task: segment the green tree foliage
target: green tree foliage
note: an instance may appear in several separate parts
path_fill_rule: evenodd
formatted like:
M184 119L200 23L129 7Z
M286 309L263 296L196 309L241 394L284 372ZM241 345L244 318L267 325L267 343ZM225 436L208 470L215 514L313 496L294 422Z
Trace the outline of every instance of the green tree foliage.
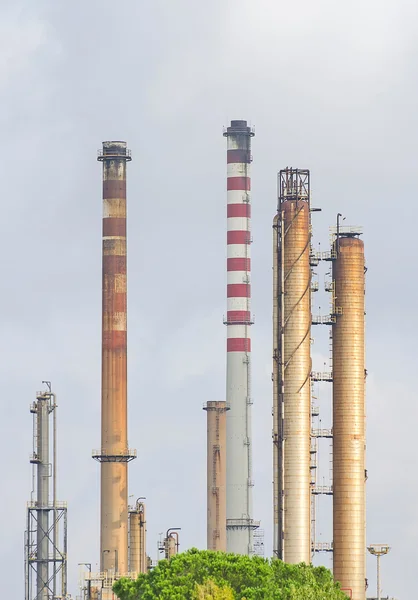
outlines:
M226 585L221 587L215 584L212 580L208 579L203 585L196 584L196 588L193 597L196 600L234 600L234 593L231 587Z
M146 574L141 574L136 581L121 579L114 584L114 591L121 600L259 600L346 600L346 596L333 581L331 572L322 567L314 567L303 564L289 565L277 560L269 560L255 556L253 557L192 549L174 557L170 561L164 560L160 561L155 569Z

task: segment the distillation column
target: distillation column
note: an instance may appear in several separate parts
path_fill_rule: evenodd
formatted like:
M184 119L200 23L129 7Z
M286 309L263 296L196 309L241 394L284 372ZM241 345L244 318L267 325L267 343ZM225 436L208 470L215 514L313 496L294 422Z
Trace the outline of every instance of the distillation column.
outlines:
M49 549L49 542L48 538L45 534L49 529L49 492L50 470L49 447L49 422L50 400L49 394L44 396L40 394L37 398L37 436L39 449L37 475L37 501L39 509L37 514L39 523L37 530L37 556L38 560L37 583L37 594L41 600L48 600L49 595L48 593L49 567L48 559Z
M341 583L341 587L352 590L352 600L365 600L365 569L366 551L365 528L365 342L364 338L365 278L364 244L355 234L341 234L335 240L336 259L333 263L333 276L335 287L336 321L333 327L333 550L333 568L334 578Z
M311 388L310 382L311 366L311 314L310 225L309 170L285 169L279 173L279 198L278 213L273 224L274 255L273 260L273 327L273 462L274 524L274 554L288 563L311 562L310 483Z
M48 386L46 391L37 393L36 401L30 407L34 420L33 433L34 451L30 459L34 469L33 478L36 487L32 491L32 498L27 507L27 526L25 534L25 600L47 600L51 598L66 597L67 587L67 509L65 503L56 501L57 483L56 441L57 437L56 400L55 395L51 390L50 382L44 382ZM49 421L51 414L53 418L53 426L51 431ZM52 441L52 454L50 450L50 441Z
M227 407L224 401L212 401L207 403L204 408L207 412L207 549L226 552L226 466L225 462L226 454L226 415Z
M103 232L102 311L102 429L101 450L93 454L94 458L101 462L101 529L100 556L101 572L123 575L128 572L128 509L127 464L136 454L128 449L127 436L127 263L126 240L126 163L132 159L124 141L103 142L103 149L98 158L103 164Z
M250 228L251 211L250 198L250 189L251 137L255 134L245 121L234 120L224 133L227 141L227 315L225 322L227 326L227 368L226 399L229 410L226 417L226 509L227 551L247 555L253 553L253 529L258 526L252 519L252 488L251 389L250 362L251 350L250 327L252 323L250 301L251 297L250 276L251 267L250 258L251 233Z
M136 503L135 509L129 512L129 569L130 573L147 573L146 540L146 519L145 504L138 499Z

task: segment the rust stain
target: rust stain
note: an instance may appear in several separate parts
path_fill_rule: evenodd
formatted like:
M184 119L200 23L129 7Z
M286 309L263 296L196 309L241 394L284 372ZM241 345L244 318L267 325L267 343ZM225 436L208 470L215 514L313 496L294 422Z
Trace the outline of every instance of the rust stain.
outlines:
M103 275L105 276L109 275L109 276L121 274L126 274L126 256L104 255L103 258Z
M117 236L126 237L126 218L120 217L109 217L103 219L103 236Z
M126 353L127 341L127 331L112 331L103 331L102 338L103 346L103 350L124 350Z
M103 181L103 199L110 199L114 198L115 199L126 198L126 180L114 179L108 179Z

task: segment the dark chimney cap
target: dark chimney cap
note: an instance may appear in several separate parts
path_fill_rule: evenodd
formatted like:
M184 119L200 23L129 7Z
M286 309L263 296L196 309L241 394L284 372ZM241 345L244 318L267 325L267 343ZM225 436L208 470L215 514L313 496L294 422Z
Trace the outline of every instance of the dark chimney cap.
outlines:
M230 126L222 133L225 137L237 135L245 135L251 137L255 136L254 129L248 126L246 120L232 120Z

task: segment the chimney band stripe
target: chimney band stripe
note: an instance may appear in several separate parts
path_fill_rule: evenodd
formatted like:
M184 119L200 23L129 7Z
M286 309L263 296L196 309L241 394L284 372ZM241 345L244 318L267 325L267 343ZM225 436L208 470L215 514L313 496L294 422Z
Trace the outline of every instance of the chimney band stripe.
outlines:
M110 236L115 236L126 237L126 217L108 217L103 219L103 237Z
M227 245L234 244L241 245L250 244L251 236L249 231L242 230L240 231L227 231Z
M231 323L241 322L245 323L249 323L251 320L251 315L250 311L242 310L230 310L228 311L227 312L227 321Z
M251 258L227 258L227 272L234 271L244 271L251 272Z
M108 255L103 255L103 274L110 276L119 274L126 275L126 256Z
M126 180L120 180L111 179L103 181L103 199L115 199L126 198Z
M227 177L227 191L233 190L237 190L250 191L251 189L251 181L249 177Z
M239 204L227 204L227 217L229 218L240 217L251 218L251 205L248 203L243 203Z
M242 297L251 298L251 288L250 284L242 283L244 284L227 284L227 298L238 297Z
M249 151L245 149L228 149L227 152L227 163L251 163L251 156Z
M227 352L251 352L251 340L248 338L227 338Z

